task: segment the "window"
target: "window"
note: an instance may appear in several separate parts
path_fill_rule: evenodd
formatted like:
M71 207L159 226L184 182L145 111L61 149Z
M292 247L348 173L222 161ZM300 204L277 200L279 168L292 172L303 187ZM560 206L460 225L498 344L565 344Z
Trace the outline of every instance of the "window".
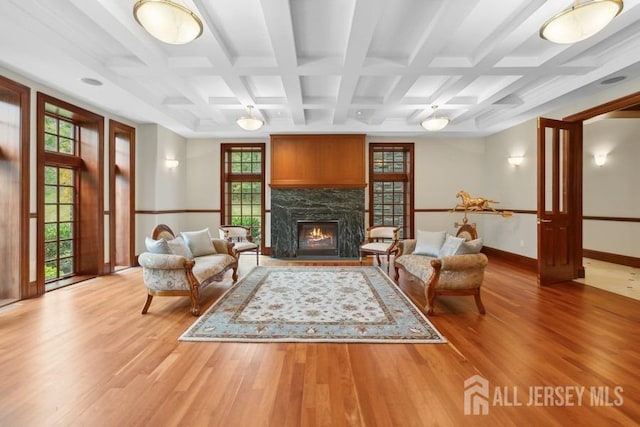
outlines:
M36 273L37 295L45 292L102 274L105 270L104 217L104 151L103 147L104 117L42 93L37 93L37 170Z
M75 264L74 260L75 248L76 224L77 188L76 171L80 164L80 159L75 155L78 151L77 136L80 129L69 119L57 116L51 113L45 113L44 118L44 264L44 279L47 283L72 276L75 272Z
M370 179L369 194L369 219L370 225L395 225L400 227L400 234L402 238L412 238L413 232L413 143L371 143L369 147L369 175Z
M74 273L75 222L76 190L74 169L65 167L45 166L45 208L44 213L45 243L45 258L44 273L46 282L70 276Z
M242 225L250 228L255 243L262 244L264 217L264 162L265 144L222 144L222 168L224 175L222 181L222 210L221 223L231 225Z

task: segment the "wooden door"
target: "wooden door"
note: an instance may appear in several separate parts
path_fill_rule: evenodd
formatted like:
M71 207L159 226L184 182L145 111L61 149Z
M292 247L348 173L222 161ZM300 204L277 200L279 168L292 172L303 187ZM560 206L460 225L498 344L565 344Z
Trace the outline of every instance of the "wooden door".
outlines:
M579 204L579 190L576 186L576 175L582 171L577 169L576 164L581 163L581 152L578 142L580 123L561 121L543 118L538 119L538 204L537 208L538 238L538 279L541 286L571 280L575 278L581 263L577 261L578 243L576 236L580 230L576 230L577 216L581 211ZM575 161L579 153L580 161Z

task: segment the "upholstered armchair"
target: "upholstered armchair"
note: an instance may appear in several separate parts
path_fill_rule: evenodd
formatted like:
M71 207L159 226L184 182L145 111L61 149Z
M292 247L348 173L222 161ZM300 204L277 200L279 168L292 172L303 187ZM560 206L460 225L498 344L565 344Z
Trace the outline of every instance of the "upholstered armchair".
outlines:
M238 261L232 254L233 244L223 239L211 239L207 230L190 233L182 233L188 240L190 236L195 240L199 235L209 241L205 250L200 246L189 245L181 236L176 236L168 226L161 224L154 227L151 237L147 239L147 252L140 253L138 261L143 270L143 281L147 290L147 299L142 310L142 314L146 314L154 296L189 296L191 300L191 314L195 316L200 315L200 290L214 281L222 281L227 270L233 270L233 282L237 280Z
M396 254L398 249L399 231L399 227L393 226L378 225L367 228L366 233L366 241L361 244L359 249L361 262L363 255L372 254L376 256L378 266L381 266L380 255L386 255L387 259L387 271L389 268L390 254Z
M233 248L234 252L239 259L240 254L247 252L255 252L256 256L256 264L259 265L259 245L254 242L251 234L251 230L249 227L234 225L221 225L219 228L220 238L225 239L233 243Z
M488 263L487 256L479 252L481 245L477 247L477 242L481 242L475 230L466 224L457 232L457 237L464 239L468 251L478 253L461 253L445 256L430 256L414 253L417 241L413 239L407 239L399 243L398 248L399 253L394 262L395 270L395 280L398 281L400 270L402 270L418 279L423 284L426 303L425 309L429 315L434 314L434 300L437 295L473 295L479 312L485 315L485 309L481 300L480 291L483 282L485 268Z

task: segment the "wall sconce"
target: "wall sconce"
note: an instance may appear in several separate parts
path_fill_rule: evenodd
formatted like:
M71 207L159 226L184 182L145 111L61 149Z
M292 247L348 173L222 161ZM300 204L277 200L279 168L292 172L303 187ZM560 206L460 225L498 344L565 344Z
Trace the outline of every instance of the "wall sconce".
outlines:
M521 165L524 159L524 156L509 156L508 159L509 164L516 167Z
M179 165L179 161L175 159L171 159L167 158L166 160L165 158L165 166L169 169L175 169Z
M600 167L604 165L606 163L607 157L607 153L597 153L595 154L594 155L594 161L596 165Z

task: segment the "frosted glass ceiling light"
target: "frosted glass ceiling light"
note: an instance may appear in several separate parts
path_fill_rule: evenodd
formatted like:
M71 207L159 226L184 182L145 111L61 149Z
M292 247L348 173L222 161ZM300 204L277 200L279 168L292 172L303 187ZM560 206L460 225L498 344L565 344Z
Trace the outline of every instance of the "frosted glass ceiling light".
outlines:
M253 108L252 104L247 106L248 114L249 115L238 118L236 122L241 128L248 131L252 131L257 130L262 127L264 123L262 120L258 119L253 116Z
M186 7L169 0L140 0L135 3L133 13L136 20L146 31L159 40L169 44L183 44L191 42L200 36L203 31L203 26L201 20L190 10Z
M573 6L559 13L546 22L541 28L539 33L541 38L557 43L565 44L578 42L590 37L605 28L623 9L623 0L594 0L583 2L576 0Z
M426 119L421 122L421 126L426 130L431 131L437 131L442 129L448 125L450 121L448 117L443 116L437 117L436 115L436 111L438 107L437 105L432 105L433 113L432 117Z

